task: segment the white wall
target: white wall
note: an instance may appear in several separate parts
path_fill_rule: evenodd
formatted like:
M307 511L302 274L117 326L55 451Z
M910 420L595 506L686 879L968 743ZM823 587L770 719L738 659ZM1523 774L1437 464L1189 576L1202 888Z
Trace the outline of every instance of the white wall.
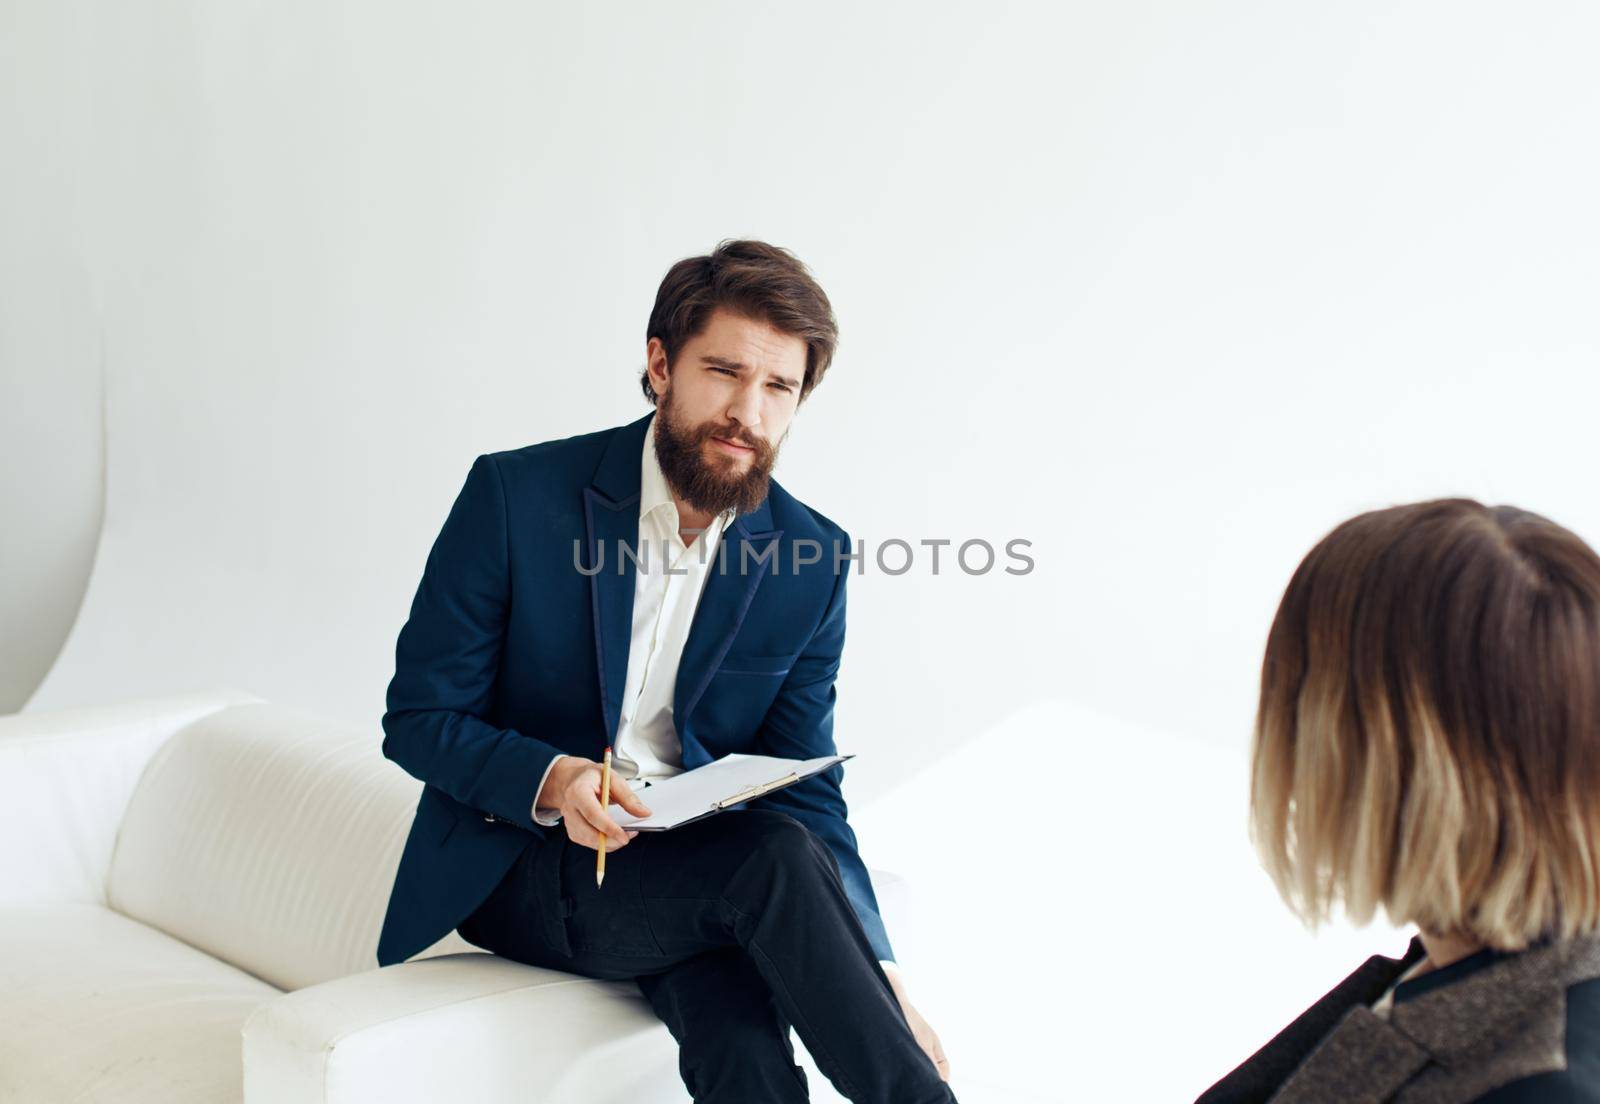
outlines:
M91 568L103 508L102 377L87 207L94 184L82 170L94 130L85 3L18 4L0 0L0 714L22 708L48 672L77 614Z
M838 727L870 862L926 870L930 855L964 854L948 886L990 881L989 852L945 849L964 830L1013 855L1019 831L1062 872L1123 845L1153 866L1128 885L1077 882L1065 915L1059 882L959 895L917 939L920 985L960 1028L947 1041L976 1091L1054 1093L1059 1054L1018 1062L1004 1017L980 1016L963 980L1026 947L1030 983L1001 1008L1032 1025L1054 1015L1053 990L1081 1012L1125 980L1123 947L1081 958L1109 909L1136 929L1167 909L1161 800L1205 820L1221 885L1262 887L1245 847L1240 792L1155 785L1195 757L1219 780L1238 776L1265 629L1292 567L1326 528L1357 510L1436 494L1461 493L1541 510L1600 543L1600 504L1593 492L1600 237L1593 5L1476 3L943 5L170 3L83 3L75 80L33 68L12 84L12 114L44 110L71 132L71 188L32 187L39 220L4 222L61 271L85 255L95 309L70 312L79 328L0 347L5 382L32 379L38 354L82 362L91 326L104 334L109 468L102 542L80 621L30 709L231 684L376 728L398 631L432 538L474 455L634 419L648 306L665 267L728 236L758 236L796 249L830 290L843 326L837 365L799 417L777 474L787 487L862 538L1030 538L1038 568L1027 577L868 573L854 582ZM1222 1072L1381 938L1310 944L1262 893L1179 925L1148 983L1172 992L1164 1016L1205 1015L1207 1046L1151 1072L1176 1098ZM1217 1015L1198 954L1213 943L1297 948L1303 974L1229 971L1235 1015ZM1109 817L1149 812L1133 844L1032 803L1030 788L1092 783ZM1070 1079L1117 1075L1108 1041L1084 1042ZM46 5L8 0L0 9L30 51ZM960 796L972 810L943 836L906 823ZM958 940L990 920L1002 901L1010 921L1003 947ZM7 437L7 471L41 467L42 447ZM7 160L41 156L10 129Z

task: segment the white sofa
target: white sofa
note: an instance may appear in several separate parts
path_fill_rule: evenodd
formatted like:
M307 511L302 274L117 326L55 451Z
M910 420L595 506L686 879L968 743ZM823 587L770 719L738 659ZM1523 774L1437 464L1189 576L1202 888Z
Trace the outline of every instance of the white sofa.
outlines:
M676 1043L631 982L607 982L531 967L482 952L453 934L406 963L377 969L374 949L387 897L421 784L381 756L379 731L354 732L241 692L224 691L0 718L0 1102L146 1102L474 1102L678 1104L689 1099L678 1075ZM874 885L891 932L905 924L906 888L898 878L874 870ZM840 1100L794 1036L815 1100Z

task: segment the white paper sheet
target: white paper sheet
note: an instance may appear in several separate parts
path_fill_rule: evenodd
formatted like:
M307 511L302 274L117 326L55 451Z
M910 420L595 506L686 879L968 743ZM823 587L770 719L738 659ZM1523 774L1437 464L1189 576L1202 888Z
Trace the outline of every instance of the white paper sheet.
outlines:
M755 787L766 786L795 774L797 782L854 756L834 755L805 760L733 753L709 764L644 787L633 787L635 793L652 812L649 817L637 817L624 811L613 801L607 810L619 826L639 830L665 830L705 814L719 802L725 802Z

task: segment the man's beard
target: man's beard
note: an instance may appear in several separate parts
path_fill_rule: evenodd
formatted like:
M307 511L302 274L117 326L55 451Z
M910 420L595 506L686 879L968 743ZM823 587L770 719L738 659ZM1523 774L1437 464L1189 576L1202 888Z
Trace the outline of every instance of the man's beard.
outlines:
M756 510L767 496L771 472L777 457L777 446L735 425L707 422L691 427L679 422L669 390L659 397L654 424L655 447L660 467L671 490L691 507L715 516L732 507L738 515ZM704 445L715 435L754 449L748 469L740 471L737 458L712 446L715 456L707 459Z

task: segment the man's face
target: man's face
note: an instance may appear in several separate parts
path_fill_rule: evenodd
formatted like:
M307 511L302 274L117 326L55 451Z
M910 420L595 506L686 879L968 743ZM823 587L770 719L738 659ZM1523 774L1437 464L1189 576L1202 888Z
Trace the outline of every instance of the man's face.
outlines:
M684 343L668 372L665 351L658 339L651 339L647 348L649 376L658 397L655 436L658 460L673 492L695 509L715 514L730 507L743 514L755 509L766 496L768 480L797 405L808 349L803 338L777 330L769 324L719 308L713 312L702 332Z

